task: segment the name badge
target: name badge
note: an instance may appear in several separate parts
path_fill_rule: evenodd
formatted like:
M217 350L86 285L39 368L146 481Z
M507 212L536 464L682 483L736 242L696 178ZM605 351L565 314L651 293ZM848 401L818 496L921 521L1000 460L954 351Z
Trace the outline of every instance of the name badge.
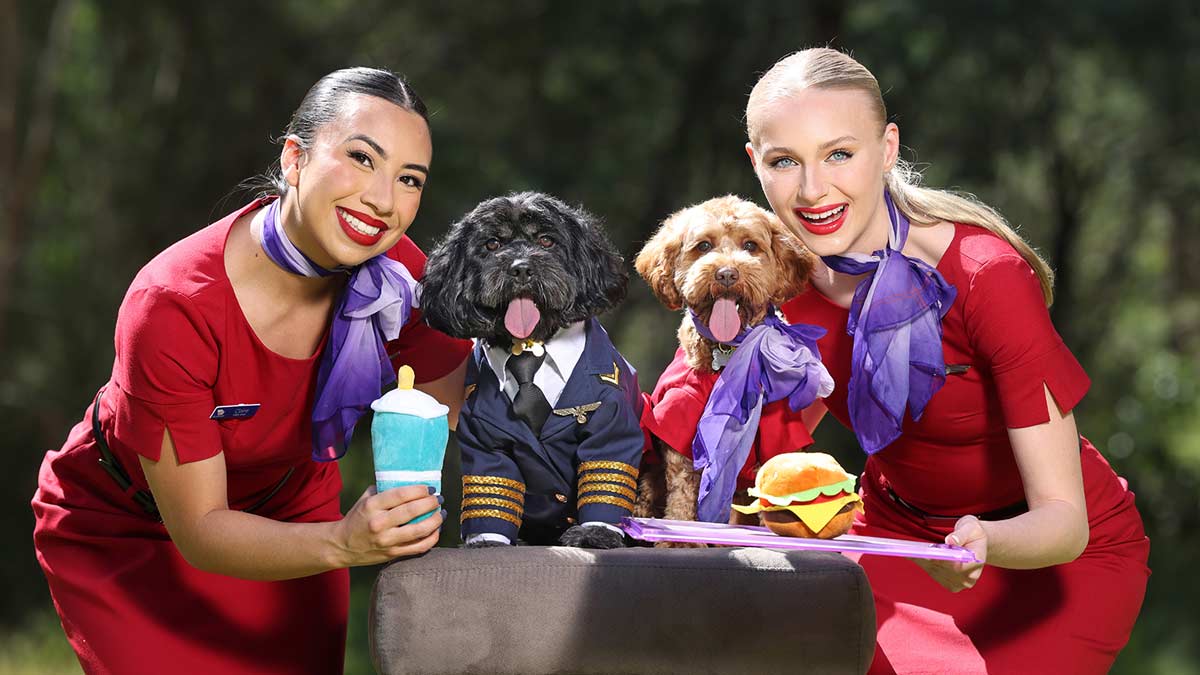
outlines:
M215 407L209 418L215 420L240 419L247 419L253 417L257 412L261 404L254 403L252 404L240 404L219 406Z

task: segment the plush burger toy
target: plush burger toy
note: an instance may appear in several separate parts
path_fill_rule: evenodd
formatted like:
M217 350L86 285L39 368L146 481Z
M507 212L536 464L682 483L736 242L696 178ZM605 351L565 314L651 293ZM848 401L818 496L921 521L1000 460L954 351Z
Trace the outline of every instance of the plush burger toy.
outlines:
M836 460L828 454L816 452L792 452L775 456L762 465L757 474L755 487L748 490L748 494L758 499L748 506L733 505L734 509L747 514L759 513L764 525L777 534L784 536L827 539L846 533L852 525L856 512L862 511L862 502L854 487L856 477L845 472Z

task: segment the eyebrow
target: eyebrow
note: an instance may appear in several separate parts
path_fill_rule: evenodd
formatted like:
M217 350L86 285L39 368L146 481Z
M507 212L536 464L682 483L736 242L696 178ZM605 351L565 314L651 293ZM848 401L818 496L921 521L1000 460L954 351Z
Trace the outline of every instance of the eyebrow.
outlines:
M850 143L857 142L857 138L851 135L845 135L843 136L824 143L819 147L823 150L835 146Z
M363 134L354 134L347 138L346 142L357 140L363 141L371 147L384 160L388 160L388 154L375 140L368 136ZM402 168L417 170L429 175L429 170L426 165L414 163L405 163Z

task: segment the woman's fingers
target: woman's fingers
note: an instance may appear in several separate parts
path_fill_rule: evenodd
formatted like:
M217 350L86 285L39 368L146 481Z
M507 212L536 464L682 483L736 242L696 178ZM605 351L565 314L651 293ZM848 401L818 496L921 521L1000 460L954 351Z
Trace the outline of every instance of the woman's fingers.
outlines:
M409 522L411 518L400 523L378 536L379 549L385 549L407 545L424 539L429 536L438 532L443 523L443 514L440 510L436 513L416 523ZM433 508L437 509L437 504L435 500ZM399 507L393 511L398 511L405 507ZM418 516L425 512L415 514Z
M389 489L374 495L371 500L371 507L381 510L393 509L405 503L432 496L433 492L429 486L423 485L408 485Z
M437 543L439 539L439 528L426 535L418 541L405 545L394 546L386 550L387 560L408 556L418 555L427 551L434 547Z

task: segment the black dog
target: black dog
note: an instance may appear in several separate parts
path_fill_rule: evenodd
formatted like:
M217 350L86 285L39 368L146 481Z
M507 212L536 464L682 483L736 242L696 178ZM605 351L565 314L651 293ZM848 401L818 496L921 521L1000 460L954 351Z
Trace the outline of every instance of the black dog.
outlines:
M523 192L485 201L456 223L428 258L420 299L425 320L433 327L454 336L477 339L467 374L467 394L456 431L463 457L462 533L468 547L511 544L518 539L531 544L559 543L589 548L622 547L624 537L614 524L632 511L644 438L640 425L641 400L634 370L617 351L595 317L623 300L628 279L622 259L591 216L543 193Z

